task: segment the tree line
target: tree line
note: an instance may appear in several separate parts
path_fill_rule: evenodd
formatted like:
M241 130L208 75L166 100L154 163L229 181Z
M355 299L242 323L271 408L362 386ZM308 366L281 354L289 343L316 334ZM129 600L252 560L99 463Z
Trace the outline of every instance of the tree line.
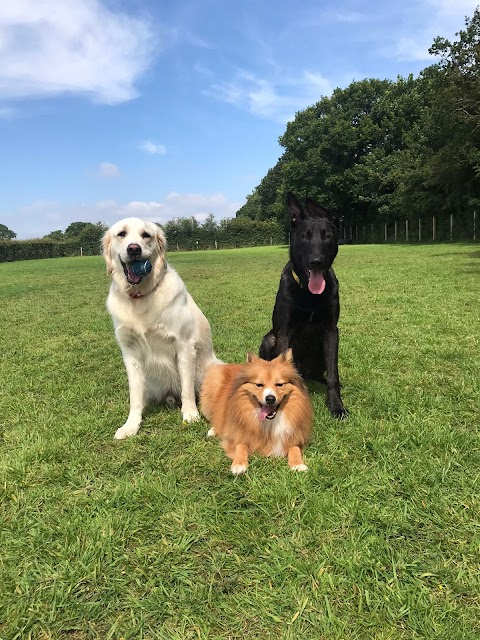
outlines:
M170 250L187 250L241 247L283 243L285 239L283 230L276 220L254 220L242 217L217 221L211 213L203 223L198 222L194 217L173 219L162 225ZM18 241L14 241L11 233L0 241L0 262L81 255L99 255L101 248L101 239L108 226L100 222L96 223L74 222L63 232L59 230L54 231L40 239Z
M441 37L435 39L429 52L437 57L437 63L424 69L418 76L398 77L396 81L369 79L353 82L344 89L336 89L330 97L323 97L317 103L298 113L279 140L285 152L248 197L245 205L237 212L237 216L260 220L276 219L287 232L288 222L285 204L285 192L292 191L301 197L311 196L341 217L345 229L368 229L375 224L380 229L397 221L411 221L411 229L435 217L437 231L447 229L454 218L456 230L461 229L465 236L472 237L473 212L480 211L480 12L478 6L472 18L465 20L465 29L458 32L453 42Z

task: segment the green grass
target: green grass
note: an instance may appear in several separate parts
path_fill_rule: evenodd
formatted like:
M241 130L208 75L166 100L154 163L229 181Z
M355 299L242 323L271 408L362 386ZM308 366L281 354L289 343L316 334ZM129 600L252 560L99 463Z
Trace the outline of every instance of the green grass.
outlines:
M1 440L0 639L246 639L309 638L323 640L432 638L450 640L480 637L479 409L480 403L479 293L480 251L474 245L388 246L341 246L335 267L341 283L340 364L344 401L351 414L346 422L336 422L326 410L324 390L310 384L315 412L314 438L306 451L308 474L292 474L284 460L254 458L245 477L234 478L218 441L206 441L206 422L182 427L179 411L150 407L139 435L120 443L112 439L128 412L127 379L105 307L108 281L101 258L75 258L0 264L1 374L0 416ZM168 255L211 323L217 355L225 360L242 361L248 349L256 351L268 327L286 248L271 247Z

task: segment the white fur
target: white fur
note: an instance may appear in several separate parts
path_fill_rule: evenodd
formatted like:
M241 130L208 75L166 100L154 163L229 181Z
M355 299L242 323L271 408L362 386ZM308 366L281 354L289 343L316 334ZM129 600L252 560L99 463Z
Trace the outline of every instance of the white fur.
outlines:
M285 439L291 431L291 426L284 415L283 411L279 411L275 417L269 422L270 424L266 427L271 429L273 438L275 444L269 456L278 457L282 457L284 454L284 450L283 443Z
M170 407L176 398L180 400L183 421L188 422L199 418L194 392L199 392L206 367L216 360L212 347L211 330L208 322L187 291L183 282L177 273L165 260L166 241L163 232L156 224L135 218L128 218L118 222L105 234L103 242L104 255L112 281L107 301L107 307L113 319L115 334L121 350L128 377L130 397L130 410L126 423L115 432L115 439L121 439L136 434L140 428L144 406L151 400L166 400ZM128 284L120 259L126 264L130 259L126 248L131 244L138 244L141 248L141 259L149 259L152 264L152 272L137 285ZM124 237L117 235L126 232Z
M231 473L235 475L239 475L245 473L247 469L247 465L237 464L232 464L230 469Z

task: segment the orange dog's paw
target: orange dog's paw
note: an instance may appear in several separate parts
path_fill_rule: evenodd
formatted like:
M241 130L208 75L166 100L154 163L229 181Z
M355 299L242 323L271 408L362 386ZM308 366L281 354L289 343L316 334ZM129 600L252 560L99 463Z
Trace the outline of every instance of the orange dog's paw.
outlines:
M247 465L241 464L232 464L230 470L232 474L237 475L245 473L247 469Z
M289 467L293 471L305 472L308 471L308 467L306 464L302 463L300 464Z

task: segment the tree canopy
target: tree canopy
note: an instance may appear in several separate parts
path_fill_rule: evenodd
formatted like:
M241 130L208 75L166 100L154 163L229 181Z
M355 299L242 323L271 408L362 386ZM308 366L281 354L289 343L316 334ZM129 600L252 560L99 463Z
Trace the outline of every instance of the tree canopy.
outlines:
M0 239L6 239L8 240L13 239L16 237L16 233L3 224L0 224Z
M456 34L457 41L436 38L429 52L438 57L438 62L422 71L418 77L398 77L396 81L369 79L353 82L344 89L336 89L330 97L323 97L317 103L298 113L279 140L285 152L248 197L246 203L236 214L256 220L275 219L287 227L288 219L284 202L286 193L291 190L301 197L313 197L343 218L346 224L362 224L436 215L445 217L452 213L461 218L480 206L480 12L477 7L471 19L466 19L465 28Z

